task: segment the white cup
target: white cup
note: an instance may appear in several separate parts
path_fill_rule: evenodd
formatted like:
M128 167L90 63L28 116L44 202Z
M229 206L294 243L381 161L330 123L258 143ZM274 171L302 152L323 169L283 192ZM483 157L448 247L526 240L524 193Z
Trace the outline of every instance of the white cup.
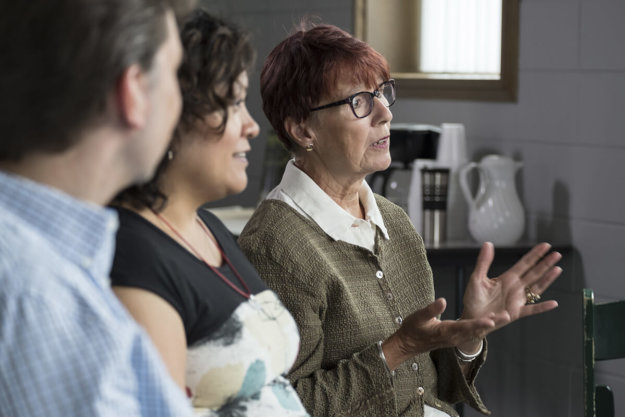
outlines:
M464 124L459 123L443 123L441 126L441 133L439 139L437 157L437 161L442 164L455 168L468 162L467 157L467 149Z

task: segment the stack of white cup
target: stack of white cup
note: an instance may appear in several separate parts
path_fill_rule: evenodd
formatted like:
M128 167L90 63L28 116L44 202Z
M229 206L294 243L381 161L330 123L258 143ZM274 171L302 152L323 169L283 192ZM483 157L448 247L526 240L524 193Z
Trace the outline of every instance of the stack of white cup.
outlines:
M439 137L438 149L436 162L439 167L448 167L450 171L448 190L447 223L447 240L464 240L468 239L468 207L465 199L462 193L459 182L459 170L468 163L466 139L464 125L459 123L443 123L441 133Z

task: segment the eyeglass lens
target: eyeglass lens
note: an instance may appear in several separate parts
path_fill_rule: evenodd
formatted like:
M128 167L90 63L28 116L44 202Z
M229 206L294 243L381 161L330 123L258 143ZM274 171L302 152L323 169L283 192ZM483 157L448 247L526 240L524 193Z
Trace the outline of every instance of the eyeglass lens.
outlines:
M368 116L372 112L374 101L374 95L387 107L393 104L395 100L395 92L393 84L388 82L380 86L374 93L364 92L355 95L350 103L356 116L360 118Z

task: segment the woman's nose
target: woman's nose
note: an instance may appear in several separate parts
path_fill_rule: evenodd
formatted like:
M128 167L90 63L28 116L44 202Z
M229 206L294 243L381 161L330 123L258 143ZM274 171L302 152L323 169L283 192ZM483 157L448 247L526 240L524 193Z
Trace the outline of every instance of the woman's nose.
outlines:
M372 112L373 118L374 123L386 123L391 121L393 117L392 113L389 107L387 107L383 100L376 97L373 101L373 105L374 107Z
M247 109L246 110L246 120L244 126L244 136L248 138L248 139L252 139L258 136L260 129L258 124L251 115Z

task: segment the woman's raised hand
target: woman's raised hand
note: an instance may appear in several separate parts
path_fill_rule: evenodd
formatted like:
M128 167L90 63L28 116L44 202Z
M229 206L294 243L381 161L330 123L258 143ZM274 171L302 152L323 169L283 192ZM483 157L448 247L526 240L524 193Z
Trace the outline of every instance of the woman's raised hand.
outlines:
M552 284L563 270L555 264L561 259L561 254L557 252L548 253L551 247L548 243L541 243L535 246L509 269L499 276L494 278L488 278L487 274L494 257L494 248L491 242L487 242L482 245L476 265L467 285L463 299L464 308L462 318L471 319L487 317L495 320L495 329L500 328L520 318L545 312L554 309L559 305L553 300L533 303L532 296L539 296Z

